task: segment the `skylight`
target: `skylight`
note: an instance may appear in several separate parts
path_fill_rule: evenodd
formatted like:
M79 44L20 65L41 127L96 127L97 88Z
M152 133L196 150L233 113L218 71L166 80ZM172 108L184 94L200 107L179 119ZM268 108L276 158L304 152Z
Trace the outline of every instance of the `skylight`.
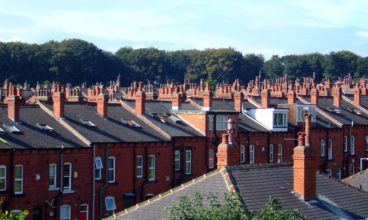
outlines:
M36 126L40 129L44 131L49 131L50 132L54 130L52 127L44 123L36 123Z
M92 122L90 120L84 119L80 119L80 120L84 126L85 125L91 127L96 127L96 125Z
M9 125L3 124L3 128L8 132L14 134L21 134L22 132L14 125L13 124Z
M5 133L5 132L1 127L0 130L0 134Z
M174 115L170 115L168 118L172 121L176 123L180 123L183 121L181 119Z
M137 127L140 128L141 127L138 123L131 119L128 119L128 122L129 126L133 127Z

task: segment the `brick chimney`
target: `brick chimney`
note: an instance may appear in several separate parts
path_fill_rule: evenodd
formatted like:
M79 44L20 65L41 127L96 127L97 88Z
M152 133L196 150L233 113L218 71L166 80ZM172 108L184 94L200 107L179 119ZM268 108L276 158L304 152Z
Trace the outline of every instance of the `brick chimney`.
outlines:
M55 89L55 90L53 93L53 103L54 115L55 117L60 119L61 118L64 116L64 107L65 95L63 91L61 89L60 84L56 84Z
M270 96L270 90L266 89L263 89L261 93L261 107L264 108L269 108Z
M203 106L202 110L207 111L211 110L212 106L212 95L213 95L211 90L210 87L209 82L206 82L205 87L205 91L203 93Z
M8 106L8 118L13 121L19 121L20 115L19 113L20 109L20 100L19 96L16 95L16 90L14 85L10 84L8 90L7 104Z
M361 104L361 91L359 87L357 85L354 90L354 104L358 106L362 105Z
M288 100L288 104L290 105L295 103L296 101L296 94L294 90L289 90L287 94Z
M172 110L179 110L181 109L182 95L181 93L177 93L177 92L173 94L172 97Z
M341 88L339 85L336 85L333 89L333 105L338 108L342 107L341 106L341 98L342 94L340 93L342 93Z
M318 101L319 91L317 89L313 89L310 91L311 103L312 104L318 105Z
M240 156L239 150L236 145L233 141L233 137L234 131L233 122L231 118L229 118L228 123L228 133L226 134L222 134L222 141L221 143L218 147L218 151L216 155L217 157L217 168L220 169L223 167L230 166L238 165Z
M108 96L103 93L103 89L101 87L99 90L99 94L97 96L97 111L102 117L106 118L108 113L107 110L108 100Z
M145 106L146 96L144 91L143 90L143 83L139 81L138 90L135 95L135 110L137 115L143 115L145 112Z
M234 96L234 108L235 110L240 112L242 111L242 107L244 96L242 92L236 92Z
M305 133L300 132L298 135L298 146L294 148L294 152L293 159L294 163L293 170L293 176L294 192L304 200L307 201L316 199L316 163L315 152L314 148L310 144L310 117L309 113L306 113L305 118ZM305 134L305 139L303 138Z

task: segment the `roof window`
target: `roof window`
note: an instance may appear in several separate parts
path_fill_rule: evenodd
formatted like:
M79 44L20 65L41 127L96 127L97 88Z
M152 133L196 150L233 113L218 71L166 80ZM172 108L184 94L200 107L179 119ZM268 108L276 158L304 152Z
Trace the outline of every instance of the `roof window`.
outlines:
M91 127L96 127L96 125L89 120L85 119L80 119L80 120L84 126L85 125Z
M47 131L52 132L54 129L50 126L44 123L36 123L36 126L43 131Z
M9 125L3 124L3 128L8 132L14 134L22 134L22 132L14 125L13 124Z

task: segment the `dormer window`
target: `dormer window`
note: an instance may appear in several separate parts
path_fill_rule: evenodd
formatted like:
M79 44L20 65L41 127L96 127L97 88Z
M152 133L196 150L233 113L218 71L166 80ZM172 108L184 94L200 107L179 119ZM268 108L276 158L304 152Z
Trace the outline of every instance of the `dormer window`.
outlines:
M80 120L84 126L85 125L91 127L96 127L96 125L89 120L85 119L80 119Z
M9 125L3 124L3 128L8 132L14 134L22 134L22 133L16 126L12 124L13 125Z
M274 113L274 127L283 127L287 126L287 113Z
M50 132L54 130L52 127L46 124L42 123L36 123L36 126L43 131L49 131Z

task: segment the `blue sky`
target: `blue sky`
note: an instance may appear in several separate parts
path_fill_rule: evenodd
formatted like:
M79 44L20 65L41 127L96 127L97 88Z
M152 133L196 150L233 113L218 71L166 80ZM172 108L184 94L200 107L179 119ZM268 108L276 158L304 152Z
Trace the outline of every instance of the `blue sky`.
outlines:
M10 1L0 0L0 41L6 42L13 41L19 41L31 43L43 43L50 40L60 40L72 38L79 38L93 43L102 49L114 52L121 47L130 46L134 48L149 47L155 47L167 50L232 47L244 53L253 53L262 54L267 58L274 54L280 55L309 53L314 52L327 53L340 50L350 50L362 56L368 56L368 0L245 0L239 1L223 0L170 1L168 0L70 0L36 0Z

